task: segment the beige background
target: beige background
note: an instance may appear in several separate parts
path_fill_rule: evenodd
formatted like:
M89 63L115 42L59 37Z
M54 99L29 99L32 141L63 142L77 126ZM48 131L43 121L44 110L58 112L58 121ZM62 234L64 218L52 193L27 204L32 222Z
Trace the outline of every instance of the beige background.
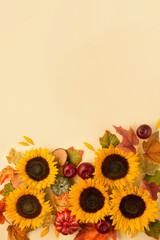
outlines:
M93 156L81 143L86 140L98 148L98 137L102 135L105 129L113 130L112 124L127 127L131 125L135 127L142 123L148 123L154 128L160 116L159 102L160 78L160 0L96 0L49 0L45 1L39 0L9 0L0 0L0 109L1 113L0 124L1 145L0 158L0 170L8 163L5 158L11 146L21 150L25 149L18 144L24 134L33 138L38 146L47 147L51 149L59 147L68 147L73 146L85 149L84 161L93 161ZM6 225L2 225L0 229L0 239L7 240ZM31 239L41 239L39 230L31 234ZM55 239L52 227L50 232L43 240ZM138 234L135 239L151 239L143 234ZM71 239L72 237L61 237L60 239ZM118 239L124 239L120 235Z

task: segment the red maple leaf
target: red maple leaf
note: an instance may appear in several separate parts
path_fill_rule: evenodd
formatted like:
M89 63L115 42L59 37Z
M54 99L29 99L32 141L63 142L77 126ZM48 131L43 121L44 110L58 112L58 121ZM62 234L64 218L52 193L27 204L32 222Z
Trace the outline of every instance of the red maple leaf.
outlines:
M7 167L3 169L0 173L0 184L2 184L6 181L4 180L10 179L8 180L13 180L15 172L15 170L11 167L8 165Z
M131 127L129 128L131 129L127 130L121 127L122 126L118 127L114 126L115 130L116 128L117 133L118 133L122 136L122 140L120 144L117 145L117 149L118 148L125 152L131 152L136 153L136 147L135 149L134 145L138 145L139 141L137 137L135 132L134 131Z
M110 238L114 239L112 240L116 240L117 236L117 234L116 230L112 227L112 228L109 233L105 234L102 234L97 231L94 224L89 223L87 224L81 224L81 229L74 239L75 240L108 240L110 236Z
M1 199L0 202L0 224L4 224L5 222L5 218L3 214L3 213L5 210L5 197Z
M144 179L143 178L142 184L140 188L143 189L145 189L149 192L150 196L153 200L157 200L158 196L157 195L159 191L160 193L160 188L153 182L149 183Z

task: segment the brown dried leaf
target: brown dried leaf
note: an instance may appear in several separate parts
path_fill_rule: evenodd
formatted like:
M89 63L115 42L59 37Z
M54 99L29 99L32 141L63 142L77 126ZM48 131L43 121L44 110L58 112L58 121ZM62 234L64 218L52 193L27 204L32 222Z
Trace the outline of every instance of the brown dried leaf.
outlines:
M26 229L22 230L18 227L13 225L9 225L7 229L8 233L8 240L29 240L28 236L27 238L27 234L30 230L31 229Z

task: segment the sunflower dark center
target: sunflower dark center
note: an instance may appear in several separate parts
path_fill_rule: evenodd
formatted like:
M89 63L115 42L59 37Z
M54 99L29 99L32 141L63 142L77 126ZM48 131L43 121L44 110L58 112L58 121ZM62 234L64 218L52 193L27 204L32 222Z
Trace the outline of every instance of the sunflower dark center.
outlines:
M103 161L101 169L102 169L102 172L105 177L114 180L119 179L125 177L128 172L129 168L128 162L126 158L120 155L116 154L112 154L108 156L103 160Z
M97 189L93 187L89 187L89 188L83 190L83 191L80 196L80 205L81 207L85 212L94 213L101 209L104 205L105 198L101 192Z
M25 195L19 198L16 205L17 213L18 211L19 215L25 218L29 219L36 218L41 212L42 207L40 203L39 204L39 200L34 196L29 194L27 195Z
M142 215L146 208L146 205L143 199L139 196L133 194L129 194L131 195L128 195L122 198L120 205L120 209L123 215L127 218L131 219L139 217Z
M30 178L32 178L34 180L39 181L45 179L49 174L49 167L48 163L44 158L40 157L35 157L37 158L34 158L28 161L26 165L26 172Z

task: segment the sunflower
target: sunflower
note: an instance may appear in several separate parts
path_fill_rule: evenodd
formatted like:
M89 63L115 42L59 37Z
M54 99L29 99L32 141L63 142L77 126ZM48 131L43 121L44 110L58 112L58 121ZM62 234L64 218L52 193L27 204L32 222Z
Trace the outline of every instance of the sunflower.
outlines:
M23 158L20 158L18 165L16 167L19 171L20 178L26 183L30 186L33 187L35 186L40 189L49 186L55 182L56 175L58 171L56 166L56 162L54 162L54 158L55 158L53 155L49 154L47 149L43 149L43 151L40 147L39 149L33 149L30 151L26 151Z
M130 152L124 152L117 148L116 148L112 145L111 144L109 148L98 149L97 153L96 151L95 153L97 157L95 157L95 161L93 165L95 166L95 172L94 174L96 179L98 179L101 183L102 184L109 186L111 188L116 188L114 187L120 188L127 185L128 183L132 183L134 179L138 176L139 172L138 168L139 162L138 163L139 158L137 153L136 156L134 153Z
M71 206L70 209L72 213L71 214L76 216L76 220L78 221L79 220L84 223L90 222L92 223L96 223L101 219L105 220L104 219L104 217L108 214L109 206L109 198L105 188L97 181L90 179L85 180L79 179L79 184L75 184L71 186L69 193L70 202Z
M111 197L112 198L111 203L110 215L112 215L111 219L113 219L113 226L114 224L116 229L120 229L121 227L121 231L125 234L128 232L132 231L132 237L136 235L138 231L144 231L144 228L149 229L148 225L150 221L154 222L158 216L156 213L160 210L157 208L158 204L157 202L153 200L148 196L148 192L146 190L142 190L137 187L133 187L132 184L130 187L125 190L117 191L119 190L113 190Z
M40 228L43 221L41 218L41 216L49 212L51 212L52 209L49 204L49 201L45 202L44 198L46 194L37 189L26 188L26 186L22 185L20 185L20 187L10 193L6 199L6 209L5 213L9 216L6 217L9 218L14 225L19 226L22 230L26 227L33 229Z

